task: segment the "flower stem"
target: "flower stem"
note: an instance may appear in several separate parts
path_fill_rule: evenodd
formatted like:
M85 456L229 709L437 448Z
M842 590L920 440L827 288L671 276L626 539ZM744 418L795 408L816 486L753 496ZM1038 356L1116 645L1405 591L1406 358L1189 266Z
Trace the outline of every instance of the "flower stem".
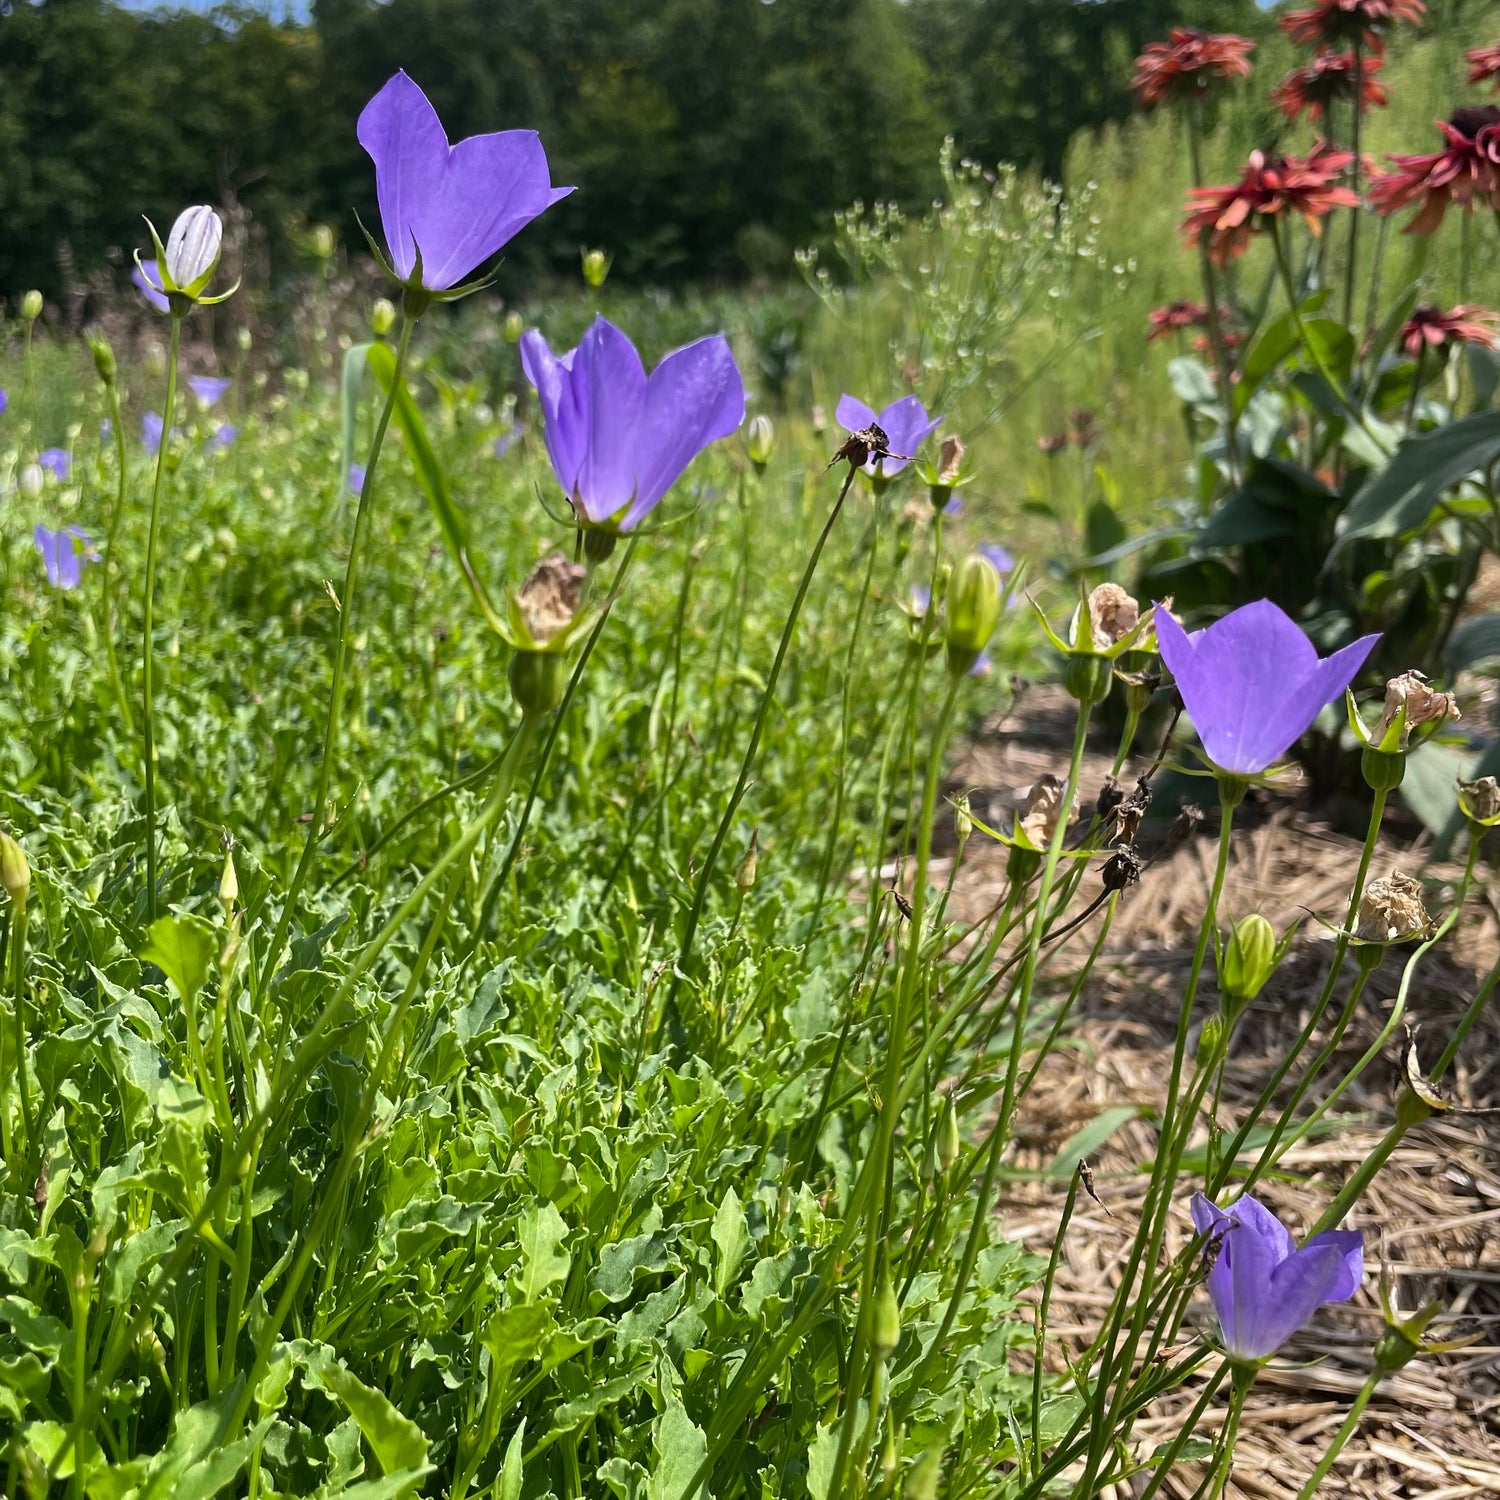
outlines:
M825 546L841 511L856 472L851 464L836 500L814 546L794 597L762 696L736 783L698 877L666 1004L666 1013L673 1013L685 968L691 956L708 891L721 852L752 773L781 672L793 638L803 604Z
M322 838L326 805L337 756L351 620L354 614L364 545L369 530L378 461L399 392L403 389L404 370L414 318L403 313L391 382L374 433L360 493L338 609L338 623L327 719L325 724L321 760L308 835L262 965L258 989L263 994L281 954Z
M117 465L117 489L101 568L106 656L111 682L127 736L134 733L133 712L120 675L115 640L115 547L126 504L127 463L125 442L117 382L111 378L106 384Z
M24 1169L17 1175L12 1162L13 1174L20 1180L25 1178L24 1165L32 1145L38 1145L27 1079L27 1031L25 1015L25 964L24 955L28 914L27 904L24 899L13 906L7 954L10 969L9 988L13 1011L14 1042L16 1053L16 1081L21 1110L23 1137L16 1147Z
M1351 133L1352 162L1351 167L1351 187L1358 198L1361 191L1361 150L1363 103L1362 94L1364 65L1361 39L1357 34L1352 43L1353 77L1353 99ZM1364 210L1362 202L1357 202L1349 209L1349 236L1345 269L1343 301L1343 320L1353 334L1355 292L1359 254L1359 230L1361 217Z
M150 510L145 576L143 643L143 742L144 762L146 887L148 923L154 923L158 915L154 711L154 646L153 639L156 560L159 537L161 502L175 408L182 314L175 310L171 312L166 401Z
M1311 1500L1357 1428L1363 1412L1371 1399L1384 1372L1377 1364L1365 1381L1333 1441L1298 1494L1295 1500Z

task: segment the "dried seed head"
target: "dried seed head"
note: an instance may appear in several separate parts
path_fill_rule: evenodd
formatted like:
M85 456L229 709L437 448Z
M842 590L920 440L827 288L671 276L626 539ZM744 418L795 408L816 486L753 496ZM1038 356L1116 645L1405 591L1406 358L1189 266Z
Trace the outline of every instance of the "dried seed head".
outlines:
M1137 601L1119 584L1105 583L1096 587L1088 596L1088 610L1094 650L1107 651L1137 626L1139 619L1139 607Z
M1460 806L1466 816L1478 823L1489 824L1500 819L1500 782L1492 775L1470 781L1459 781L1458 786Z
M1103 868L1102 877L1104 889L1109 892L1118 892L1137 882L1140 877L1142 866L1139 858L1130 846L1121 846L1114 851Z
M582 565L571 562L560 552L553 552L544 557L534 568L515 597L528 630L537 646L544 646L571 624L578 609L587 571Z
M1061 811L1065 783L1052 773L1044 773L1030 788L1019 826L1031 843L1038 849L1048 848L1055 831ZM1067 823L1071 824L1077 817L1076 804L1068 810Z
M955 434L945 437L940 447L937 471L938 484L950 487L955 484L961 475L966 452L965 446Z
M1375 738L1377 745L1394 725L1404 706L1406 716L1398 747L1405 750L1411 730L1430 723L1439 723L1447 719L1457 720L1462 717L1452 692L1436 692L1430 686L1426 677L1418 671L1409 671L1389 680L1386 685L1384 711Z
M1389 875L1371 882L1362 896L1359 908L1356 935L1363 942L1383 944L1400 942L1423 934L1431 925L1431 919L1423 904L1421 884L1412 877L1394 871Z

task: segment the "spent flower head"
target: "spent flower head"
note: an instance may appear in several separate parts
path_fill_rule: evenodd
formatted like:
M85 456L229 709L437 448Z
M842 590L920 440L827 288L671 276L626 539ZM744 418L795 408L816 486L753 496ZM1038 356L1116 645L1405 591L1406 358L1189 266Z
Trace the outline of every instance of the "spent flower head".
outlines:
M1500 823L1500 782L1492 775L1470 780L1459 780L1457 784L1459 806L1468 820L1482 827L1493 827Z
M1271 1211L1249 1194L1243 1194L1226 1210L1221 1210L1201 1193L1194 1193L1190 1211L1209 1266L1207 1283L1226 1352L1235 1361L1251 1365L1267 1359L1325 1304L1349 1300L1357 1293L1363 1278L1363 1237L1359 1231L1328 1230L1298 1248L1288 1230Z
M1304 632L1276 604L1263 599L1237 609L1205 629L1188 634L1164 607L1156 610L1155 623L1161 657L1172 675L1209 760L1220 770L1235 776L1256 776L1287 752L1311 725L1325 705L1341 697L1380 637L1367 635L1322 660Z
M1024 806L1016 824L1016 838L1039 851L1047 850L1062 813L1066 782L1051 773L1043 773L1029 788ZM1068 808L1066 822L1071 826L1078 818L1077 800Z
M555 653L565 650L577 632L580 605L587 574L586 567L568 560L561 551L554 551L539 561L521 586L511 595L507 637L517 650Z
M1324 52L1318 54L1308 63L1292 70L1274 89L1271 98L1291 121L1303 114L1316 126L1335 103L1341 105L1354 99L1357 85L1362 113L1387 103L1386 90L1375 75L1384 68L1384 60L1379 56L1356 58L1352 52Z
M1500 315L1486 308L1469 304L1458 305L1445 312L1433 304L1423 304L1414 308L1397 335L1397 345L1408 357L1417 358L1432 352L1444 353L1458 344L1469 344L1494 349L1497 344L1496 324L1500 322Z
M1382 49L1385 36L1398 22L1420 23L1426 8L1423 0L1318 0L1310 8L1285 14L1277 20L1277 25L1299 44L1324 49L1358 44L1377 52Z
M416 311L432 297L453 298L478 288L466 280L528 224L574 189L552 187L545 153L535 130L512 130L473 136L452 145L425 92L403 71L398 71L366 105L357 122L357 138L374 163L378 204L385 241L384 254L371 243L385 271L415 294Z
M1361 943L1376 945L1395 944L1421 937L1431 928L1432 920L1424 905L1422 886L1417 880L1398 871L1370 882L1363 892L1359 904L1355 937Z
M1370 200L1377 214L1390 215L1415 202L1421 205L1403 232L1427 236L1439 227L1451 203L1472 213L1477 205L1488 205L1500 210L1500 109L1493 106L1468 106L1457 110L1449 120L1435 122L1446 143L1441 152L1388 156L1395 169L1370 181Z
M575 350L557 357L539 331L529 330L521 341L523 370L537 392L543 416L545 442L555 475L580 525L614 532L631 530L654 508L685 469L709 444L734 432L743 421L746 395L728 340L713 334L666 355L648 377L630 339L601 316L596 318Z

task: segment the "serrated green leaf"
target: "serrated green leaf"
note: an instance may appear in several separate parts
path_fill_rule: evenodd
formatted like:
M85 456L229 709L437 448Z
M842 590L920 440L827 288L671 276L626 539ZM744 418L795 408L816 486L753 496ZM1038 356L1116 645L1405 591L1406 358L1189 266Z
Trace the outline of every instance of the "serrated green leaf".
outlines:
M551 1287L565 1280L571 1266L571 1255L562 1247L569 1234L568 1225L554 1204L547 1202L538 1204L521 1215L516 1235L522 1252L522 1266L516 1285L522 1301L531 1302L543 1297Z
M690 1500L689 1487L707 1453L707 1437L694 1423L680 1404L670 1403L657 1422L653 1436L653 1445L656 1456L647 1490L649 1500Z
M714 1276L715 1292L722 1297L733 1281L749 1243L748 1223L741 1201L732 1185L727 1191L713 1221L711 1236L718 1251Z
M197 997L217 957L219 945L214 929L201 919L187 914L172 914L158 919L149 929L147 945L138 956L144 961L156 964L166 975L184 1001L190 1002Z

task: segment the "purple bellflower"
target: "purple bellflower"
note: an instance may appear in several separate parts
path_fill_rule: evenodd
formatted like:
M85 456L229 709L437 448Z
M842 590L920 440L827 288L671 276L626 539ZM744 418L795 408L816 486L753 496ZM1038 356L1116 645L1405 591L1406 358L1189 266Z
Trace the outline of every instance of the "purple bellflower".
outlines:
M349 493L356 497L362 492L366 477L366 467L361 464L355 463L350 465L346 477L346 485Z
M1213 1262L1206 1280L1228 1354L1237 1361L1254 1362L1268 1357L1299 1329L1326 1303L1350 1300L1359 1289L1363 1275L1362 1234L1358 1231L1330 1230L1313 1237L1300 1250L1276 1216L1247 1193L1222 1211L1200 1192L1191 1200L1191 1215L1198 1235L1206 1237L1205 1255Z
M7 407L8 403L8 396L4 389L0 389L0 414L3 414Z
M891 403L878 414L863 402L845 393L840 399L835 412L838 422L852 433L876 424L886 433L890 454L901 456L878 460L881 476L891 478L903 470L925 440L942 423L942 416L929 419L925 408L918 397L910 395ZM872 460L863 471L874 478L877 472L877 461Z
M226 394L233 382L230 377L190 376L186 382L199 402L204 408L212 407Z
M221 423L211 435L204 441L204 448L206 452L217 452L225 450L234 442L238 435L238 428L232 423Z
M141 430L142 442L148 454L154 455L160 450L164 427L163 419L160 414L149 411L142 415Z
M977 549L980 555L989 561L999 575L1003 576L1014 569L1014 559L1003 546L993 543L981 543Z
M357 124L357 138L374 162L379 210L387 248L385 266L395 280L435 294L471 290L459 285L535 218L574 189L552 187L546 156L536 131L516 130L473 136L451 146L437 114L420 87L403 71L398 71L363 109Z
M38 456L38 461L43 468L47 470L60 482L66 482L70 476L73 457L69 451L56 447L43 450Z
M1340 697L1379 640L1379 634L1367 635L1322 660L1304 632L1274 603L1262 599L1237 609L1203 630L1188 635L1166 609L1157 609L1155 618L1160 654L1171 673L1210 761L1221 770L1242 777L1261 773L1296 743L1325 705Z
M139 262L131 274L131 281L142 294L147 302L156 310L163 313L169 312L170 306L167 296L160 286L160 274L157 260L152 259Z
M78 588L84 563L98 560L98 555L86 533L73 525L51 530L38 523L34 531L34 539L41 556L48 581L52 586L66 590Z
M631 341L604 318L597 316L576 349L556 357L540 332L528 330L521 342L523 369L537 392L543 416L545 440L554 472L580 523L625 532L648 514L697 455L711 443L734 432L744 419L746 393L728 341L720 334L706 337L666 355L648 377Z

